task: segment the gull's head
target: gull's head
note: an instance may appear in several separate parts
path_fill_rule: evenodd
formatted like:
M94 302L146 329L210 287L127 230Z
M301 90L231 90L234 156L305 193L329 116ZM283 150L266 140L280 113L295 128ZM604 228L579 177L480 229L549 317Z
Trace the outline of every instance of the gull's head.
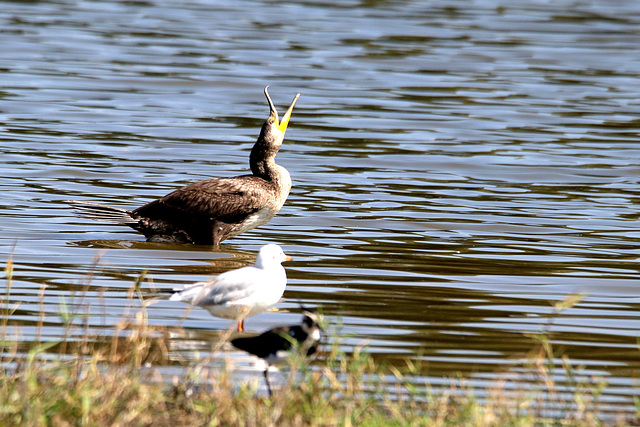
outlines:
M291 257L285 254L280 246L273 244L267 244L262 247L259 252L256 263L256 267L263 268L280 265L283 262L287 261L291 261Z

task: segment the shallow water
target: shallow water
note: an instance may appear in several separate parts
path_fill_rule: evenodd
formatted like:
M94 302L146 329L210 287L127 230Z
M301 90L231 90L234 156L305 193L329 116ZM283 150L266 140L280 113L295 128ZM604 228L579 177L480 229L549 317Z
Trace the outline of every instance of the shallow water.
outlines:
M631 411L640 373L640 304L638 202L640 106L640 5L634 1L558 1L308 2L241 1L219 6L206 2L156 2L3 2L0 11L0 138L1 252L4 263L12 252L16 270L10 300L21 304L10 320L26 343L35 339L40 311L45 311L44 339L55 340L64 335L61 300L72 310L92 312L88 326L108 329L127 313L127 293L139 275L148 269L144 289L177 287L252 262L260 245L278 242L294 260L286 265L290 282L279 309L294 311L263 314L247 320L247 330L257 332L277 324L297 322L298 303L321 306L332 324L339 324L345 350L367 339L374 356L402 363L402 359L423 360L423 375L432 382L460 372L480 387L521 361L537 342L529 335L547 330L556 349L610 384L603 398L605 409ZM261 90L268 84L275 103L283 111L297 91L301 94L277 162L289 169L294 185L287 204L269 224L228 241L218 253L208 247L149 243L126 228L75 218L64 200L76 199L132 208L194 180L247 173L249 151L269 110ZM212 338L230 323L197 309L185 314L184 307L164 302L149 307L149 321L155 325L184 326L186 336L175 338L176 347L206 351ZM585 294L583 301L557 315L552 306L574 292Z

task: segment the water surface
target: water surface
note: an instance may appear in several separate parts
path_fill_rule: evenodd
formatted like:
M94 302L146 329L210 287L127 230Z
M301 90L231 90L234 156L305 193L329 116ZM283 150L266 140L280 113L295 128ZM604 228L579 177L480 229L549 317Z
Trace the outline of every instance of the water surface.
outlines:
M289 284L279 311L248 319L247 330L254 332L299 319L298 303L321 307L340 333L345 351L365 340L375 357L401 363L405 359L422 362L424 378L434 383L461 373L480 389L512 367L515 372L537 341L530 335L547 330L556 351L584 367L582 373L608 380L604 410L632 411L640 372L640 304L638 202L640 106L640 5L634 1L509 1L301 2L241 1L221 6L205 2L3 2L0 9L1 249L3 263L12 252L16 270L10 300L21 304L10 320L26 344L36 339L36 325L44 309L44 339L57 340L65 334L59 304L92 313L87 324L107 332L127 311L129 289L143 271L148 271L144 288L172 288L252 263L261 244L280 243L295 260L287 265ZM133 208L194 180L247 173L249 151L269 110L261 90L268 84L276 106L284 110L296 92L301 92L278 162L289 170L295 185L283 210L269 224L228 241L218 253L209 247L150 243L126 228L76 218L64 203L68 198ZM185 315L184 307L163 301L148 308L151 324L186 328L175 340L176 349L208 351L211 341L230 323L197 309ZM557 314L552 305L577 292L585 296L577 305Z

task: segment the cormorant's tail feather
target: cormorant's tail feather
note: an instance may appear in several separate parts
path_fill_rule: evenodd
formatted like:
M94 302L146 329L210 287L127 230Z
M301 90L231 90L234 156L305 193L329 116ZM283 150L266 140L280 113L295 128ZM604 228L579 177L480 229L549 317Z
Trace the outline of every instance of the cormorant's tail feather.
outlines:
M136 219L132 218L130 214L127 210L94 203L69 200L68 203L74 208L74 212L80 217L94 220L111 222L120 224L131 225L139 223Z

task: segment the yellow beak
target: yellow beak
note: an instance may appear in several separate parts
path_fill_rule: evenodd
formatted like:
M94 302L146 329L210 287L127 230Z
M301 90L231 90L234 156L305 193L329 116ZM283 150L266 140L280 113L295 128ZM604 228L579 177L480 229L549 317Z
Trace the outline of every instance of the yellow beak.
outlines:
M282 119L278 124L277 122L278 128L281 132L285 133L286 130L291 117L294 106L296 102L300 95L300 93L296 94L293 100L285 114Z

